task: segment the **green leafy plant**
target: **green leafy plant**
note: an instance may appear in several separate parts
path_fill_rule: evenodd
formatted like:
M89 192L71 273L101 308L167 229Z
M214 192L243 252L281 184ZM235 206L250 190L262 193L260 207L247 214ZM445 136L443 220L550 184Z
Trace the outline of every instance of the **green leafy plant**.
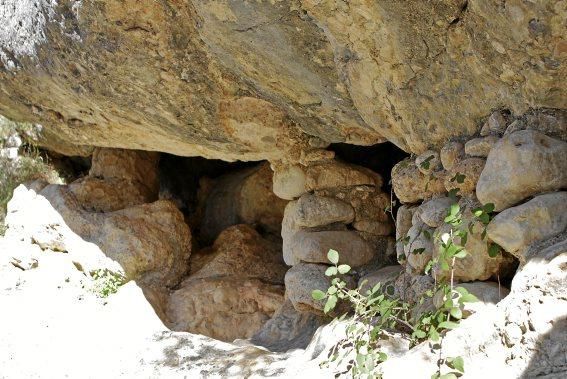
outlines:
M126 283L126 279L121 274L113 272L109 270L105 269L99 269L91 272L91 276L94 282L93 285L93 292L97 294L99 297L106 298L112 294L116 293L120 287Z

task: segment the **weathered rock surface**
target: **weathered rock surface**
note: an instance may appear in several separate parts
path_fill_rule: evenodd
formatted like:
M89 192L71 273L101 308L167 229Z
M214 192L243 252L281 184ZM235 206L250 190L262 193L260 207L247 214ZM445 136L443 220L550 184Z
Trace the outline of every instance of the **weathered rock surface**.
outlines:
M422 274L428 262L432 259L434 247L433 242L433 235L434 229L421 222L412 226L408 232L409 239L404 247L404 251L408 266L414 274Z
M281 307L267 323L249 340L254 344L263 346L267 348L271 351L279 352L294 349L303 349L307 347L319 327L325 323L324 318L312 313L297 311L289 300L286 300Z
M440 171L425 175L420 171L413 161L407 159L395 165L392 170L392 185L395 193L399 200L405 203L415 203L421 200L431 198L437 195L444 194L446 190L443 184L443 173Z
M464 258L456 259L453 268L453 279L463 282L477 281L478 280L482 281L499 276L505 276L508 272L513 263L511 257L500 254L495 257L490 257L488 253L488 240L482 238L482 233L484 226L478 221L473 220L465 211L464 214L462 228L468 229L467 239L464 245L467 254ZM435 273L438 277L450 277L450 271L442 271L438 266L433 268ZM435 231L440 236L444 233L448 233L451 229L450 225L444 224ZM441 241L435 239L435 246L433 250L433 257L438 258L440 253L439 249ZM462 242L458 236L454 238L455 243L460 245Z
M364 290L373 288L375 286L379 283L381 284L381 287L386 289L387 293L393 295L395 291L394 284L399 276L403 271L403 266L397 265L395 266L387 266L380 269L376 271L370 273L364 276L359 279L359 287L363 289L363 293L365 293Z
M535 242L548 239L567 230L567 192L552 193L540 195L525 203L505 210L496 216L490 223L487 230L488 237L506 250L524 261L526 257L520 252Z
M59 138L75 144L164 151L180 155L197 155L227 159L280 159L308 142L302 131L326 141L371 144L388 139L407 150L420 153L432 145L439 146L451 137L475 134L478 120L502 105L502 98L516 115L524 112L529 106L562 107L565 96L561 66L564 61L563 20L567 11L556 2L541 4L515 0L503 6L488 0L472 3L457 0L430 7L416 0L409 5L393 2L378 5L357 2L348 5L314 1L263 3L220 2L214 6L201 2L158 4L150 1L104 4L85 2L75 4L8 0L0 19L1 93L0 112L14 119L41 122ZM538 62L537 69L524 67L523 62ZM67 64L69 55L75 57L72 65Z
M481 158L477 158L473 157L464 159L456 163L447 173L445 177L444 184L447 191L459 189L459 194L472 194L476 189L477 183L485 165L485 160Z
M323 311L325 303L323 300L314 300L312 296L312 291L317 289L326 292L331 284L331 278L326 276L325 272L328 266L310 263L300 263L289 269L285 277L285 282L286 294L296 310L300 312L309 312L323 315ZM351 288L354 288L355 284L351 277L347 276L343 278Z
M284 277L287 270L282 258L281 248L278 244L262 238L258 232L248 225L235 225L224 230L215 241L214 245L192 255L191 260L191 279L228 276L252 278L260 279L270 283L283 283Z
M451 198L447 197L439 197L425 202L417 208L416 213L421 221L430 227L434 228L438 227L442 225L450 207L454 202Z
M329 231L305 231L297 232L294 236L289 249L284 251L284 259L287 264L292 266L302 262L330 264L326 255L330 249L334 249L340 253L340 262L348 264L353 267L361 266L369 262L374 257L374 252L370 244L358 235L355 231L345 230L333 230Z
M478 157L487 157L489 153L493 146L497 143L500 138L497 136L492 135L484 137L476 138L470 140L466 142L464 148L466 154L471 156Z
M398 208L396 219L396 253L398 261L401 265L405 260L404 245L404 238L406 238L408 232L412 225L412 219L413 215L417 209L417 207L409 207L405 204Z
M552 138L534 130L522 130L510 134L501 139L490 152L476 188L478 198L484 204L493 202L496 210L502 210L538 193L560 190L567 187L567 142Z
M305 194L297 201L297 209L295 212L295 223L301 227L315 227L322 226L339 222L342 223L351 223L355 217L355 213L350 204L335 198L318 196L310 194Z
M179 289L173 292L169 299L167 311L173 330L202 334L224 341L232 341L238 338L248 338L253 336L274 314L282 305L284 301L284 287L267 283L257 279L230 277L209 277L197 279L190 278L182 283Z
M276 196L272 189L272 180L273 174L269 164L265 163L255 167L227 174L217 179L211 184L200 205L200 217L198 221L200 236L204 243L212 243L219 234L228 227L237 224L255 224L267 231L275 234L279 234L285 206L287 202Z
M44 249L64 252L78 249L76 243L84 239L102 251L105 256L118 263L128 279L140 279L147 284L164 285L175 285L187 269L187 261L191 251L191 235L182 215L172 203L164 200L107 213L94 213L83 210L67 186L48 185L38 193L21 185L16 191L10 204L6 222L8 226L7 236L33 241ZM84 269L88 273L90 264L88 259L84 262ZM88 255L88 252L78 253ZM93 254L93 259L98 255Z

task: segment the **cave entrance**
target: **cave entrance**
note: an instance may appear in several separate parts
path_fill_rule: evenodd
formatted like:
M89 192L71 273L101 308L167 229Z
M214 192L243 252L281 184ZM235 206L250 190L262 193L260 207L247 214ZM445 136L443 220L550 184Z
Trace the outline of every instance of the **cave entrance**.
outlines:
M337 158L343 161L365 167L381 175L383 182L383 188L384 192L390 193L392 197L395 201L395 205L393 211L395 216L400 203L392 190L391 179L391 172L393 167L398 163L410 155L391 142L384 142L384 143L367 146L361 146L342 143L331 144L328 149L334 151Z
M183 213L192 233L193 243L187 276L169 294L167 315L170 329L202 334L228 342L243 338L275 350L305 347L313 333L324 321L315 308L310 311L299 311L290 297L287 272L296 269L296 262L284 261L286 244L298 242L295 233L287 234L282 231L283 212L289 201L278 198L273 191L273 172L269 162L230 162L162 154L159 166L160 198L173 201ZM323 167L327 170L344 170L337 173L318 173L316 181L331 177L345 179L352 175L365 177L374 175L353 166L360 166L382 175L383 189L363 184L351 184L328 188L329 183L321 184L325 189L306 192L296 204L305 199L304 210L291 217L303 217L322 200L321 209L312 209L313 215L325 213L325 200L340 204L352 214L351 218L311 220L297 231L305 238L321 244L337 244L341 238L348 243L352 237L372 256L365 264L366 270L392 263L392 220L383 207L390 205L390 172L393 166L408 155L391 143L365 147L334 143L328 148L337 154L334 162L316 162L316 173ZM310 267L325 265L323 261L315 261Z

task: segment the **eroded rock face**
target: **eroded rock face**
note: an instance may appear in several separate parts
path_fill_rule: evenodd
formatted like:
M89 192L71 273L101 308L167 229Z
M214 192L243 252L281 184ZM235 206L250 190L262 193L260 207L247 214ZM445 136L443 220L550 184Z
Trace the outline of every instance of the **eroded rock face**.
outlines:
M567 142L550 137L540 132L531 130L522 130L510 134L501 139L494 147L489 154L484 168L477 184L476 190L478 198L483 204L490 203L495 205L496 210L502 210L538 193L557 190L567 187Z
M242 224L254 224L268 232L279 235L284 209L287 202L276 196L272 189L272 181L273 173L268 163L264 163L256 167L250 168L227 174L209 183L201 189L203 199L198 210L196 224L198 225L201 239L207 244L212 243L219 234L231 225Z
M167 304L167 317L173 330L203 334L218 339L231 342L238 338L251 338L280 308L284 302L284 276L287 269L282 259L281 249L277 244L263 238L249 225L235 225L222 232L211 248L207 248L193 255L191 262L191 274L171 295ZM262 340L267 344L272 343L279 343L277 338L269 339ZM292 323L291 328L298 326ZM297 323L304 321L300 318Z
M567 192L552 193L540 195L529 201L523 204L507 209L496 216L489 225L487 230L489 238L497 243L507 251L515 255L523 261L527 260L522 251L529 247L533 243L539 241L548 239L559 234L567 229L567 216L566 212L567 202Z
M193 333L202 334L224 341L232 341L238 338L248 338L253 336L274 314L283 305L284 286L278 286L255 279L232 277L209 277L201 279L189 279L183 283L179 289L173 292L169 299L168 308L168 315L171 320L171 329L181 331L189 331Z
M334 1L264 2L189 2L157 4L152 0L103 3L8 0L0 17L1 91L0 112L16 119L43 123L53 136L76 145L91 145L164 151L180 155L197 155L226 159L279 159L297 154L311 143L304 132L325 141L371 144L388 139L408 151L420 153L432 145L439 147L450 137L475 134L478 121L506 100L513 113L520 113L530 106L560 107L565 96L560 68L565 59L562 21L567 11L557 2L534 3L515 0L502 5L489 0L471 2L457 0L429 6L419 1L371 3L356 1L346 4ZM536 62L537 68L527 67L522 62Z

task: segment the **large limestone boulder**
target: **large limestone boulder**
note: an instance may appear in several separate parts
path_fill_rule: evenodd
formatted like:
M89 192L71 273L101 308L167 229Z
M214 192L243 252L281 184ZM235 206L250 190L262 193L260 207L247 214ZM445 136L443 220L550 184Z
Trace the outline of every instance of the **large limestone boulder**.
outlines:
M77 262L87 274L96 269L107 269L120 272L128 279L136 279L145 284L156 286L175 286L188 269L188 260L191 250L191 232L184 222L182 213L170 202L163 200L106 213L89 212L84 209L67 186L38 184L27 189L24 185L17 188L9 205L6 222L8 226L7 236L32 242L44 249L78 254L81 258ZM114 263L110 265L100 263L100 253L92 253L93 250L103 253L103 258ZM91 242L88 249L84 247L84 241Z
M206 191L203 195L203 199L198 210L199 218L198 222L200 237L205 244L212 243L219 234L229 226L239 224L254 224L268 232L279 234L284 210L287 202L276 196L272 189L272 180L273 174L268 162L258 166L227 174L215 180L205 187Z
M267 322L282 305L284 301L284 290L283 286L267 283L260 280L243 277L214 277L188 279L181 284L179 288L170 295L167 311L172 330L183 331L206 335L216 339L230 342L238 338L251 338Z
M159 154L143 151L116 149L108 149L96 148L93 153L91 160L92 164L88 176L79 179L69 185L70 190L85 209L97 212L110 212L141 204L150 203L158 199L159 184L158 177L158 166Z
M248 225L243 224L230 227L223 231L215 241L212 247L203 249L191 256L191 279L224 276L230 276L260 279L272 283L283 283L287 268L283 261L281 250L279 244L263 238L258 232Z
M211 248L206 248L192 256L190 276L171 294L166 311L171 327L175 330L202 334L225 341L232 341L238 338L249 338L260 331L261 327L283 306L284 278L287 268L283 262L280 247L275 243L265 239L249 225L236 225L228 228L220 234ZM278 343L277 339L263 341L267 343Z
M43 123L58 139L75 144L164 151L180 155L199 155L213 158L259 160L288 158L309 145L310 135L326 141L371 145L388 139L405 150L420 153L453 137L476 133L479 121L504 103L517 115L530 107L563 107L566 94L562 81L564 54L564 20L567 12L559 1L544 2L507 1L505 6L491 0L468 2L457 0L431 5L422 1L371 3L360 1L347 4L333 1L269 2L195 2L157 3L152 0L100 3L6 0L0 18L0 86L2 93L0 112L14 119ZM525 67L525 62L537 62L537 68Z
M484 168L477 183L476 192L479 199L483 204L493 203L496 210L502 210L538 193L559 190L567 187L567 142L562 141L533 130L522 130L510 134L501 139L494 147L489 154Z
M500 245L507 251L513 254L523 261L525 261L525 257L523 251L532 244L538 241L545 240L559 234L567 229L567 192L558 192L540 195L525 203L505 210L499 214L495 216L488 226L487 232L489 238Z

